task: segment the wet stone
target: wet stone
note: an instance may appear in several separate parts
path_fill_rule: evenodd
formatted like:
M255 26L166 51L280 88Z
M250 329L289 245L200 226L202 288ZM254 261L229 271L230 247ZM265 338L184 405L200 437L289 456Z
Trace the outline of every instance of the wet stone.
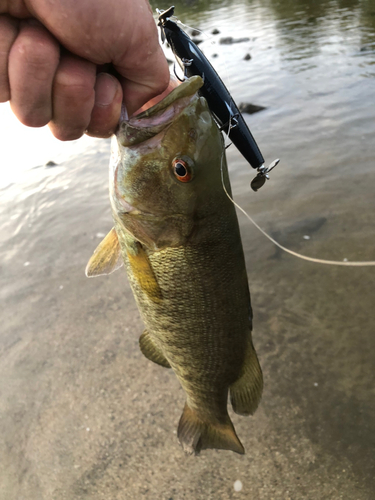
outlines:
M238 38L228 37L224 37L219 40L220 45L221 44L225 44L229 45L229 44L245 42L250 40L250 38L246 37Z
M267 108L259 105L255 105L250 103L240 103L239 105L239 109L242 113L253 114L263 110Z
M363 46L360 48L360 52L369 52L373 50L372 47L368 46Z
M201 33L199 30L195 29L194 28L191 32L191 36L199 36Z

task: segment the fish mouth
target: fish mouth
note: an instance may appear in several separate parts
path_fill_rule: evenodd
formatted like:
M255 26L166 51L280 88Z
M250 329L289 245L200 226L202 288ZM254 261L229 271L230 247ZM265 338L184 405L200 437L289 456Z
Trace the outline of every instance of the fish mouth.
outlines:
M171 91L166 97L150 108L135 116L122 122L119 127L117 134L117 139L123 147L133 146L145 141L153 137L161 132L174 121L179 114L189 105L196 96L196 92L203 86L203 79L199 76L193 76L186 80L180 85Z

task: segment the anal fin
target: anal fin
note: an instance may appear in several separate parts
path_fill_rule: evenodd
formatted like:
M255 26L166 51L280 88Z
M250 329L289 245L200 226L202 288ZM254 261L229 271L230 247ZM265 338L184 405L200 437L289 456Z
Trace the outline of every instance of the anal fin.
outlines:
M147 331L144 331L139 340L140 349L146 358L152 361L157 364L167 368L171 368L169 363L160 349L155 343L152 339Z
M250 415L254 413L257 408L262 395L263 385L263 378L256 352L254 348L250 336L248 342L240 377L230 387L230 399L234 412L240 415Z
M178 438L185 452L189 454L198 454L203 449L209 449L207 448L230 450L244 455L245 451L238 437L228 415L224 423L221 423L202 420L193 409L191 409L186 402L178 427Z

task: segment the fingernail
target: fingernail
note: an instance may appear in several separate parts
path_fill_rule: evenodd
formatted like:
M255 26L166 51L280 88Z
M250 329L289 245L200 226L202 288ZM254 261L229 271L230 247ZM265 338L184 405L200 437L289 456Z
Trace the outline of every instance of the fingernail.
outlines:
M115 78L107 73L99 73L96 78L95 89L95 104L99 106L107 106L111 104L115 96L117 89L118 84Z

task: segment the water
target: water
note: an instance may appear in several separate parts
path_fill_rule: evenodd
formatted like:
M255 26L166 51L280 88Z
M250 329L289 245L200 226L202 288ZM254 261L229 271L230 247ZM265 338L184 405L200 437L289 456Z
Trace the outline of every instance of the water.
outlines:
M0 482L4 498L168 498L254 498L265 499L372 498L374 459L374 270L334 268L307 263L281 253L239 214L255 317L254 339L264 372L265 388L262 404L253 419L232 417L248 454L243 457L207 451L199 458L184 458L173 433L184 401L174 377L140 358L136 341L143 328L124 276L116 273L105 280L86 280L82 272L93 249L111 226L107 189L108 142L86 138L68 145L56 142L47 130L32 131L15 123L4 105L0 106L1 156L0 270L1 274L2 331L0 335L0 412L3 416L0 431L8 447L0 448L0 459L6 472ZM248 187L254 173L232 145L227 153L235 199L280 243L300 253L325 259L375 260L374 192L375 188L375 5L372 0L219 2L205 1L175 2L175 13L185 24L203 30L201 47L219 72L236 100L265 106L267 110L245 117L268 164L277 156L282 160L258 194ZM219 39L227 36L251 38L248 42L221 46ZM52 169L42 166L50 159L60 164ZM210 33L214 27L221 31L217 36ZM243 485L240 494L233 485ZM158 2L153 7L168 8Z
M375 108L372 104L375 91L375 7L368 3L334 2L255 2L217 3L194 3L187 9L177 3L175 13L189 26L199 26L205 35L200 46L208 57L217 54L211 61L221 75L237 102L249 102L267 107L266 111L245 117L268 163L278 156L282 161L272 174L272 179L258 195L252 197L248 187L253 173L233 147L228 150L229 163L232 170L232 180L238 200L270 231L292 222L298 217L327 218L335 250L321 249L325 257L335 255L353 260L373 255L373 227L372 223L375 145L373 139L375 132ZM249 42L233 45L220 45L219 39L226 36L249 37ZM338 234L343 223L352 238L340 238ZM352 212L361 212L361 229ZM210 35L214 27L220 27L220 35ZM253 57L249 62L243 59L248 52ZM363 241L363 231L367 235Z

